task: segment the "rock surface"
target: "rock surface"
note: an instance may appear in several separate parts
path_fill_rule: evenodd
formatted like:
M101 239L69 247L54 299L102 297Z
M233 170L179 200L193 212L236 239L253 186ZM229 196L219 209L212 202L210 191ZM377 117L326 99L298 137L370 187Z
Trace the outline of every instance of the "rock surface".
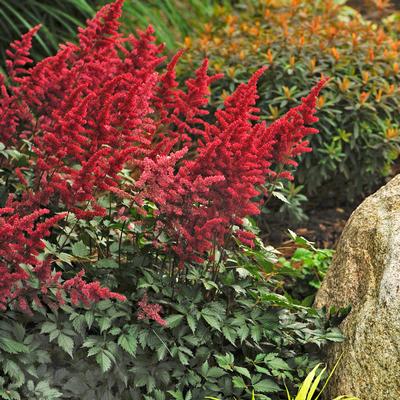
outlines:
M351 394L363 400L400 400L400 212L400 174L385 186L368 198L354 211L345 228L339 242L335 257L316 299L316 307L328 306L345 307L352 304L352 310L340 326L346 337L346 341L327 348L328 363L331 367L343 352L343 357L327 388L327 400L343 394Z

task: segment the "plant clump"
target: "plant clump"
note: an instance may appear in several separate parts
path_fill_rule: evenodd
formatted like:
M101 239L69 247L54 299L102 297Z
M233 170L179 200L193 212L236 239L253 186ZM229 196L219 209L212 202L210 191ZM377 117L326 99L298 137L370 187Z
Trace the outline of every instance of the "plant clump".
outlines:
M308 369L318 362L318 347L344 338L321 313L286 295L279 284L284 279L296 278L289 267L279 275L274 269L276 254L262 242L250 217L259 215L264 199L274 186L291 179L297 156L310 151L308 139L315 134L317 98L328 79L322 77L297 104L269 125L259 114L257 84L267 70L261 65L246 83L239 84L217 111L209 113L210 87L223 77L208 73L208 60L202 61L193 76L180 85L175 71L182 52L168 60L161 45L156 44L152 27L126 37L118 32L123 0L117 0L102 8L78 35L79 42L62 44L57 54L31 66L29 51L37 26L11 45L7 62L8 74L0 79L0 161L2 190L0 196L0 305L4 316L0 321L0 398L50 400L58 398L119 400L130 399L192 399L209 394L235 396L250 394L252 390L277 399L283 395L285 380L295 389Z

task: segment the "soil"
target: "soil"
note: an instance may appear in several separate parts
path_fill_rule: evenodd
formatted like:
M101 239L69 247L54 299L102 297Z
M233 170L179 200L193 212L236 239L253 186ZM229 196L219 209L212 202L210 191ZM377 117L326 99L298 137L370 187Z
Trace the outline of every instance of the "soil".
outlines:
M327 248L334 249L347 221L356 206L343 208L316 208L311 210L307 213L309 218L306 222L298 226L289 228L297 234L304 237L308 240L315 243L316 247L321 248ZM278 221L268 224L268 231L264 233L266 242L277 248L285 244L288 238L288 228L287 221Z

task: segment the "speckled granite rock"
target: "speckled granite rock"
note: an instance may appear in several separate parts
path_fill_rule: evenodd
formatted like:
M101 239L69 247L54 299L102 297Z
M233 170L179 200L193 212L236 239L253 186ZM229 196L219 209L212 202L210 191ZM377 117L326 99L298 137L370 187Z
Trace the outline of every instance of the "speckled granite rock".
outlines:
M352 310L342 323L341 328L347 338L344 343L332 345L328 350L328 361L331 366L343 351L343 358L327 389L327 398L333 398L341 394L353 394L363 400L400 400L400 178L399 174L376 193L366 199L351 216L340 239L335 257L316 299L316 307L329 306L344 307L351 304Z

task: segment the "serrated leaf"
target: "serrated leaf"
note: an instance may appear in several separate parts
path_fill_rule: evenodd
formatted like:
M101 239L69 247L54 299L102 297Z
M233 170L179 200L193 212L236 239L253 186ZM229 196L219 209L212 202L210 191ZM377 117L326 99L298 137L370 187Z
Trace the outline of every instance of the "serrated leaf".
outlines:
M90 311L85 313L85 317L86 323L89 329L90 329L94 321L94 317L93 312Z
M37 392L42 393L40 397L44 400L52 400L58 398L59 398L63 395L59 391L55 389L50 387L48 382L46 381L41 381L36 385L35 392Z
M3 369L6 374L13 378L13 386L17 388L22 386L25 381L25 376L21 369L14 361L10 360L5 360L2 364Z
M221 331L221 325L217 318L216 318L213 316L207 314L203 314L202 312L202 316L205 321L213 328L219 330L217 331Z
M79 242L73 244L71 248L72 252L72 254L76 257L80 258L84 258L88 256L90 254L90 250L88 246L83 243L83 241L79 241Z
M248 336L250 332L249 333L249 329L247 325L243 324L237 329L237 333L239 337L241 342L243 342Z
M251 377L250 373L248 369L243 367L236 366L235 365L234 370L242 375L246 376L247 378L251 379Z
M240 376L234 376L232 379L233 386L237 388L243 389L247 388L247 386L244 381L242 377Z
M189 326L193 333L195 333L195 331L197 327L197 323L194 317L190 315L187 315L186 318Z
M149 332L147 330L143 330L139 333L138 337L139 343L144 350L147 344L147 339L149 335Z
M184 317L184 315L180 314L172 314L165 318L168 327L170 328L174 328L178 326L183 319Z
M121 335L118 340L118 345L128 353L133 356L136 354L137 346L137 342L135 337L127 335Z
M23 341L26 333L26 329L25 328L21 323L16 322L14 323L13 324L13 330L15 337L17 341Z
M186 393L185 400L192 400L192 395L190 390Z
M198 347L201 339L194 335L187 335L182 338L191 345L195 347Z
M57 339L57 342L60 347L68 354L73 358L73 353L74 343L72 339L68 336L62 333L60 333Z
M265 379L260 381L253 385L255 392L270 393L275 393L280 391L281 389L273 380L269 379Z
M209 365L207 359L202 365L200 368L200 372L202 376L206 378L207 376L208 371L209 369Z
M251 337L254 341L258 343L261 339L262 332L262 328L259 325L255 325L251 327Z
M60 335L60 330L57 329L57 330L52 331L49 336L49 341L51 342L55 339Z
M27 353L29 352L29 348L25 345L24 344L8 338L4 337L0 337L0 348L8 353L12 354Z
M86 323L84 315L78 315L72 322L73 327L77 333L83 333L85 329L85 323Z
M185 400L182 392L178 391L168 391L167 393L171 395L175 400Z
M57 325L55 323L51 322L46 322L42 324L40 333L42 334L45 333L49 333L57 329Z
M229 327L223 327L222 330L224 336L229 342L235 346L236 346L235 341L235 340L237 336L235 330Z
M189 364L189 360L188 356L184 353L180 351L178 351L178 357L180 361L183 365L187 365Z
M99 347L93 347L89 349L87 355L89 357L93 356L97 354L101 351L103 350Z
M233 371L232 367L234 362L234 357L232 353L228 353L225 355L215 355L215 359L216 359L219 366L225 370L232 371Z
M100 333L104 333L103 332L111 327L111 319L106 317L102 317L99 321Z
M219 378L227 374L226 373L223 369L222 369L218 367L211 367L208 372L207 374L207 378Z
M282 359L278 357L274 357L271 361L267 361L268 366L272 369L277 370L289 370L291 369L287 363Z
M165 400L165 395L161 390L157 389L153 391L154 396L155 400Z
M96 361L101 368L102 372L104 373L110 370L112 363L109 357L103 351L99 353L98 353L96 357Z

